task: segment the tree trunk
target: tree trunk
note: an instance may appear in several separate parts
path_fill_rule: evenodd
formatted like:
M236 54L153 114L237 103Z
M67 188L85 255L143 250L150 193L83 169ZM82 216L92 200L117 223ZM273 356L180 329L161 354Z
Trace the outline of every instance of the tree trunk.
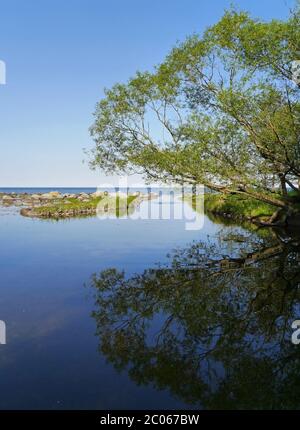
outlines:
M282 194L285 198L288 194L286 185L285 176L282 174L280 174L279 177L281 185L282 193Z
M226 186L218 185L203 181L205 186L215 191L227 194L239 194L250 197L256 200L281 208L286 208L289 206L287 202L275 198L268 195L257 192L251 189L249 189L245 186L241 186L236 189L232 189Z
M300 181L299 179L299 184L298 189L291 181L287 180L286 179L286 184L290 186L293 190L299 192L300 188Z
M283 208L287 208L288 206L289 205L285 202L275 198L262 194L259 193L251 190L246 190L246 188L244 194L247 194L248 196L260 201L264 202L277 207Z

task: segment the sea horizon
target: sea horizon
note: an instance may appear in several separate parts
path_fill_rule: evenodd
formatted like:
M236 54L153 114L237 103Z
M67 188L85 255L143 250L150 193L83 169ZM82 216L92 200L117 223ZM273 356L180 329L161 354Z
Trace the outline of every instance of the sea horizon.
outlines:
M33 194L46 193L54 191L58 191L62 194L68 194L93 193L102 188L104 191L113 192L119 191L124 192L138 192L136 191L145 192L151 192L149 191L166 193L174 191L177 194L182 192L180 187L177 188L160 186L152 186L146 186L140 187L136 186L124 187L116 186L81 187L0 187L0 193ZM183 189L187 190L188 186Z

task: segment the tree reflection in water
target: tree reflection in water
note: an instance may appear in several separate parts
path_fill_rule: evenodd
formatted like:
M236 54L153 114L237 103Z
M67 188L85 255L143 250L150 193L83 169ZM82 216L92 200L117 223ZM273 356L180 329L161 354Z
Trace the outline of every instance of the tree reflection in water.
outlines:
M125 274L111 268L93 277L92 282L95 293L95 310L92 315L96 322L101 351L118 370L126 370L137 384L151 384L157 389L169 389L172 395L190 405L207 409L300 408L300 347L291 343L291 321L300 318L300 267L300 251L298 238L293 240L279 233L257 235L244 231L243 236L222 234L220 240L194 243L188 248L174 252L170 258L170 266L157 266L127 280Z

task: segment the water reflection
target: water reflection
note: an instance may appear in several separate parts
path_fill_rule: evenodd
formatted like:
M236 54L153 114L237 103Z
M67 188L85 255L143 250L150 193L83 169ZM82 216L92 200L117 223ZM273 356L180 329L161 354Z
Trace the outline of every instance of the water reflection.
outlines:
M170 264L145 270L142 274L127 278L125 273L113 269L105 270L91 279L95 297L95 308L92 315L96 323L100 350L118 370L127 372L137 384L151 385L158 389L168 389L173 396L191 405L207 409L266 408L300 408L300 347L291 343L291 322L300 318L300 250L299 239L286 232L263 230L259 232L244 231L243 234L229 235L224 231L217 239L194 243L187 248L174 251L170 257Z

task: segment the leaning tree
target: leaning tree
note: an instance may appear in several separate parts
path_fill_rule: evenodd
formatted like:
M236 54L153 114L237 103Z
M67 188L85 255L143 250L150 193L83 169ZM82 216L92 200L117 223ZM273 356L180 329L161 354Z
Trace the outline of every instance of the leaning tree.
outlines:
M138 73L125 84L118 84L105 91L105 97L98 103L91 132L95 142L91 163L93 167L100 166L106 173L142 173L147 180L178 183L203 184L208 188L226 193L236 193L269 203L279 208L294 208L294 202L288 194L289 188L299 194L300 174L300 85L295 68L300 57L300 9L298 5L286 21L274 20L267 22L251 18L248 13L231 10L225 13L219 22L206 30L202 36L194 35L174 48L162 63L151 72Z

